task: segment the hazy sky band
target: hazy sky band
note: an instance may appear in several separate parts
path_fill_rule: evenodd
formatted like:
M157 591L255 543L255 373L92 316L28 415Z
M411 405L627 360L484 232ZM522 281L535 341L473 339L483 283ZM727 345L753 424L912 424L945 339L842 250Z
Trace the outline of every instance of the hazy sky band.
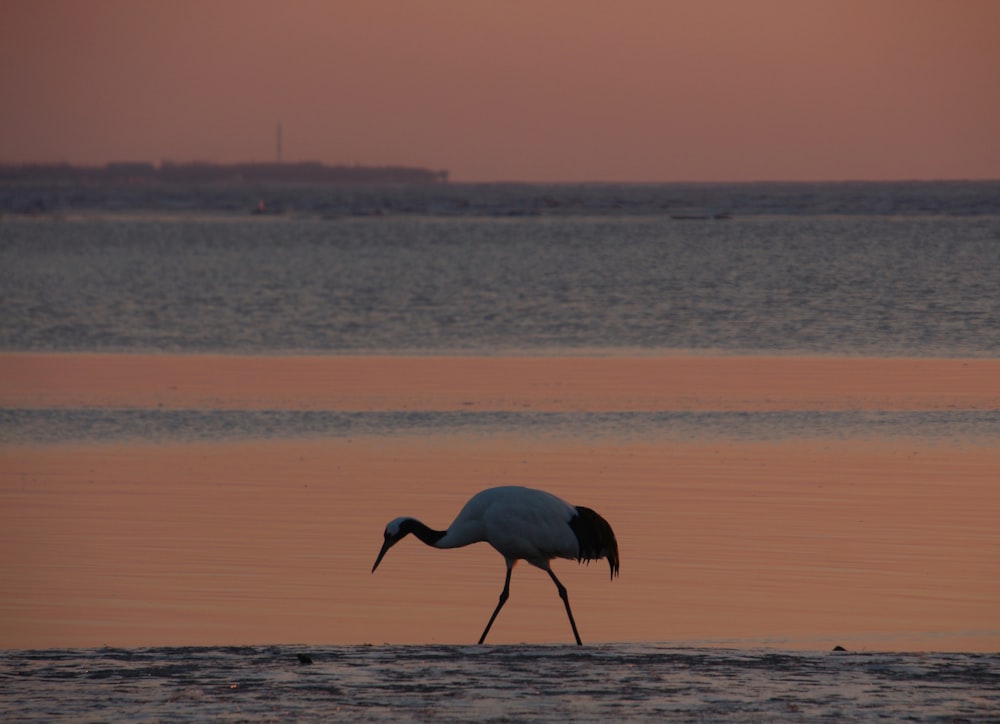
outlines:
M448 168L454 181L585 181L933 179L1000 178L1000 96L994 88L1000 53L993 34L1000 25L1000 3L984 0L826 0L596 1L487 2L459 0L374 0L363 2L228 0L87 0L3 0L0 33L0 164L36 161L93 164L125 160L274 161L276 126L283 124L283 159Z

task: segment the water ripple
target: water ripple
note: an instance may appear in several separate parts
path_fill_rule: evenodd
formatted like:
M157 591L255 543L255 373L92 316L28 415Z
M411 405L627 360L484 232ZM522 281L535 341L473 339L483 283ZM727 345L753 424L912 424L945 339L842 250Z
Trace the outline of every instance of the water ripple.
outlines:
M720 438L753 441L820 438L911 437L955 443L981 443L1000 440L1000 410L917 411L911 412L853 411L689 412L685 411L569 413L555 412L460 412L412 411L363 412L272 410L56 409L0 409L0 444L49 444L120 441L184 442L230 440L413 435L544 435L553 437L687 440Z

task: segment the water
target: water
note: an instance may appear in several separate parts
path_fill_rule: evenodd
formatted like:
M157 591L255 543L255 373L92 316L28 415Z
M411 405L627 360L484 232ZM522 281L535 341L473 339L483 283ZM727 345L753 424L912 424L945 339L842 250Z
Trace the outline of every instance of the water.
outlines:
M966 195L952 198L946 185L920 187L933 204L910 204L908 215L869 216L852 213L857 197L902 196L889 208L903 207L908 186L811 188L793 214L767 215L769 186L740 186L712 191L721 204L746 207L746 214L727 221L678 221L650 205L650 195L670 206L671 188L579 188L576 212L525 218L484 218L477 213L492 209L494 188L464 188L467 215L399 213L391 216L329 219L312 213L253 219L232 214L207 218L211 199L203 199L197 214L91 215L5 220L0 226L0 348L11 350L281 353L440 352L491 354L508 351L687 350L903 356L993 356L1000 348L1000 210ZM617 202L646 212L605 215ZM302 192L301 204L309 205L317 191ZM527 199L557 190L534 189ZM933 214L911 213L927 205ZM992 187L972 184L976 193Z
M1000 180L967 182L730 183L612 184L450 184L415 186L286 186L218 185L189 187L135 184L127 186L25 184L0 187L0 213L57 215L84 212L119 213L124 212L247 214L258 209L261 200L271 212L332 218L412 215L416 216L501 218L506 217L642 216L687 215L697 212L742 217L768 215L830 216L958 216L997 215L1000 211Z
M83 442L147 441L191 443L206 440L303 439L348 439L352 437L446 435L481 437L504 435L544 435L551 439L634 442L639 441L694 441L698 440L767 441L822 439L915 438L954 444L971 443L983 445L1000 443L1000 411L869 412L851 411L732 412L600 412L578 413L536 412L355 412L287 410L261 410L57 409L13 409L0 409L0 444L77 444Z
M80 397L71 382L43 404L4 405L0 413L2 575L0 637L21 642L0 654L0 716L6 720L263 720L286 719L580 720L991 719L1000 705L1000 659L988 647L1000 638L995 583L1000 547L995 469L1000 412L988 404L770 409L735 396L725 408L647 409L632 399L591 410L406 407L348 409L270 398L267 374L246 384L242 399L202 397L198 406L159 405L144 392L158 380L122 381L125 402ZM0 351L7 353L292 355L655 356L661 354L997 358L1000 345L1000 190L998 183L607 186L443 186L420 188L0 188ZM549 582L519 568L492 647L438 645L475 639L502 583L495 553L468 549L445 561L423 548L398 546L375 577L368 572L386 519L422 508L442 526L472 489L498 482L528 482L600 501L623 543L623 574L613 585L561 561L586 647L517 644L565 640L566 621ZM729 213L729 220L678 221L690 208ZM283 213L250 218L259 198Z

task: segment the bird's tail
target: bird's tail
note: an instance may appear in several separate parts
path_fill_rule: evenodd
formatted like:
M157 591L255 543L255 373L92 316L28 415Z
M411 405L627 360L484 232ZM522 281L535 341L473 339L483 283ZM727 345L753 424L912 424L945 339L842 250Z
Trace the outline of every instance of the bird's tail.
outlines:
M578 506L576 509L578 514L569 522L579 542L579 554L577 560L582 563L606 557L609 563L611 579L619 574L619 556L617 540L612 529L606 520L592 509Z

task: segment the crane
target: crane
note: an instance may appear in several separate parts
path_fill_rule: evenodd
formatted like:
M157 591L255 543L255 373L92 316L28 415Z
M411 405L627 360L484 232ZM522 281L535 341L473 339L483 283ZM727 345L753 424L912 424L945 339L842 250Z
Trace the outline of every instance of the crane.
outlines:
M487 542L504 557L506 564L505 583L497 604L478 642L482 644L501 609L508 600L512 570L519 559L548 572L564 604L577 644L582 644L570 606L567 590L552 570L550 562L553 558L571 559L580 562L607 558L612 579L619 574L618 544L613 531L606 520L590 508L574 506L547 492L520 486L502 486L483 490L469 499L447 530L436 530L411 517L399 517L389 522L385 529L383 545L372 568L373 574L388 550L411 533L428 546L441 549L462 547L477 542Z

